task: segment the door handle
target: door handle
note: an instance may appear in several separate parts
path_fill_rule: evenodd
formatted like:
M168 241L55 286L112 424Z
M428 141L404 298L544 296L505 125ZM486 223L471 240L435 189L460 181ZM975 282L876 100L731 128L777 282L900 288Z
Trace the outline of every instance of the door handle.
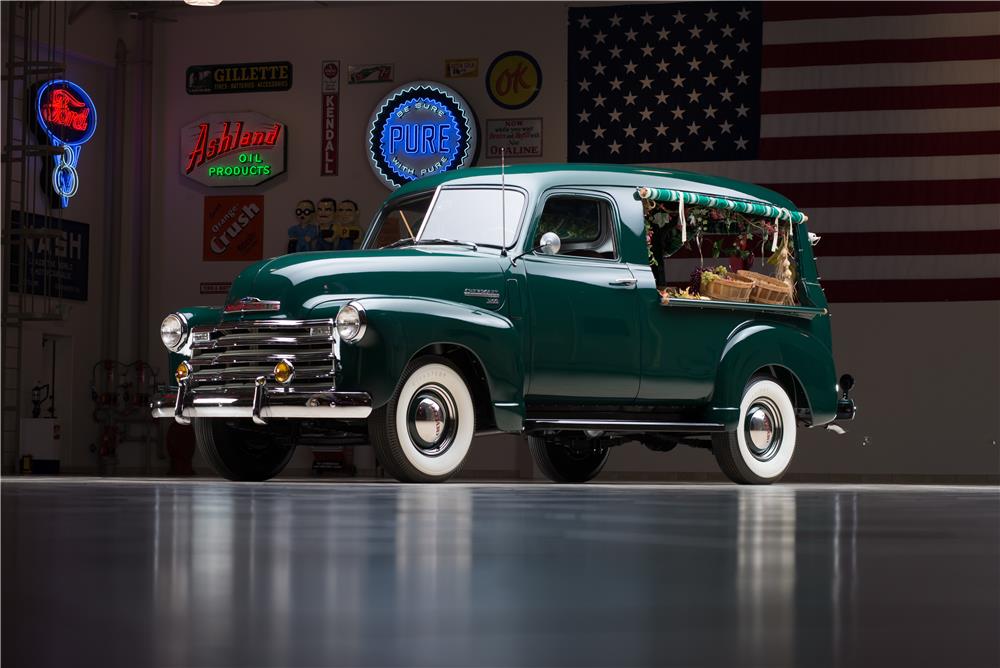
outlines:
M613 286L622 287L631 287L635 286L637 282L637 278L619 278L621 279L616 279L609 282L609 285Z

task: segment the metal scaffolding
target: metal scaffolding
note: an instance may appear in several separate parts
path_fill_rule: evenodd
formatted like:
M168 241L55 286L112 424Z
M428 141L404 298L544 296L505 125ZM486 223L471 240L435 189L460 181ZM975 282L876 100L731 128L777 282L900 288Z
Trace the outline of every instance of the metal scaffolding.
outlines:
M21 375L25 322L62 320L65 313L61 299L61 282L47 270L39 273L38 266L49 268L60 229L61 209L53 208L48 194L43 191L40 175L49 157L62 151L36 138L32 124L33 94L38 84L65 73L66 36L70 3L2 2L2 23L5 41L3 76L3 172L2 273L0 277L2 320L2 472L11 473L17 470L22 409L25 399ZM29 273L29 253L33 270Z

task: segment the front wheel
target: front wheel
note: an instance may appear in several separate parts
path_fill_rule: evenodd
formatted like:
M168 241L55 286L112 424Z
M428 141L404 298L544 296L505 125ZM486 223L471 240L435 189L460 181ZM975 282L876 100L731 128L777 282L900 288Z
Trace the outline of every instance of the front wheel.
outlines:
M796 422L794 406L786 391L773 379L766 377L756 377L747 385L741 402L739 420L736 431L713 435L713 452L724 474L734 482L742 484L768 484L778 481L785 473L793 457L796 440Z
M194 418L193 423L198 450L220 476L233 481L262 481L272 478L283 470L295 452L295 443L291 436L279 434L266 428L255 425L249 420L228 420L217 418Z
M368 422L370 439L379 462L391 476L402 482L441 482L453 476L461 467L469 451L475 430L475 409L472 395L465 380L456 368L445 358L429 356L413 361L403 373L401 383L387 404L372 412Z
M591 480L601 472L608 458L609 449L584 439L569 441L556 437L542 437L528 436L528 446L534 461L542 473L551 481L561 483L582 483Z

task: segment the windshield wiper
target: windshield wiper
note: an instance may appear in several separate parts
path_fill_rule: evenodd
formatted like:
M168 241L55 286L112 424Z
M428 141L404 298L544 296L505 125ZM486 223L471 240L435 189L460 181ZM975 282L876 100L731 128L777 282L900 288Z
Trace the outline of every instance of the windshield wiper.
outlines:
M380 248L393 248L412 245L460 245L472 247L474 251L478 251L478 246L475 242L453 239L437 238L417 239L408 238L399 240Z
M457 245L470 246L474 251L478 251L478 245L474 242L454 239L434 238L422 239L414 240L413 245Z
M380 249L393 248L411 244L415 243L415 239L411 238L404 238L391 243L385 246L380 247Z

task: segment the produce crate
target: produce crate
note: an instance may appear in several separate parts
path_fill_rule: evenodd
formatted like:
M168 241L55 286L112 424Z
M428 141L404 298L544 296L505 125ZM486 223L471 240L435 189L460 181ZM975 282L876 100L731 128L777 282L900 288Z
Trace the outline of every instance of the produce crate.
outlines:
M749 301L755 303L778 305L792 303L792 288L785 282L773 277L746 270L738 270L737 275L752 282L753 288L750 294Z
M725 277L720 276L708 281L704 280L704 274L701 285L701 294L715 300L739 302L747 302L754 286L753 282L738 275L729 275Z

